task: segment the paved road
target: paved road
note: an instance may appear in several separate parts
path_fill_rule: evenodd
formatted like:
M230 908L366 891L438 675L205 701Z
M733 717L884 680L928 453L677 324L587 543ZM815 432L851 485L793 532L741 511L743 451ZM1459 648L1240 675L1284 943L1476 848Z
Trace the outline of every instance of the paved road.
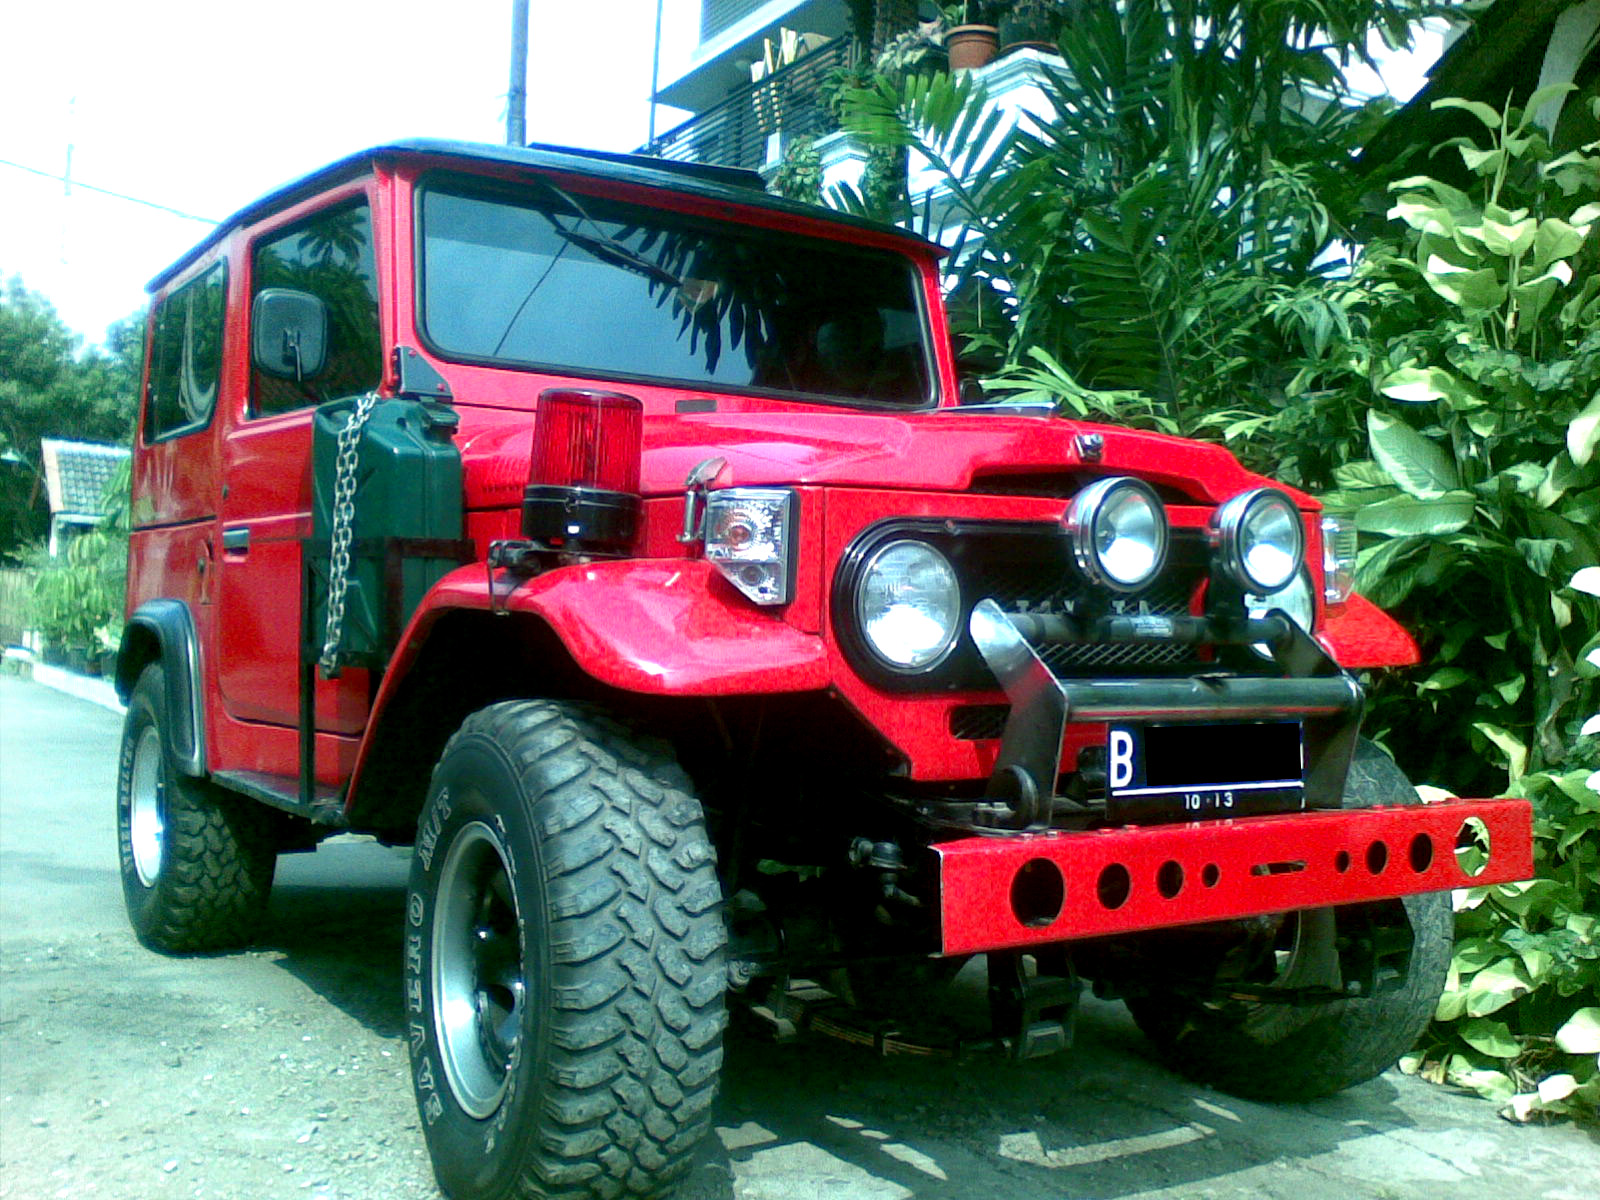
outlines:
M429 1200L436 1196L409 1098L400 1030L398 948L404 855L344 838L281 863L268 938L253 952L174 961L143 951L126 931L115 869L111 800L119 720L108 712L12 677L0 677L0 1197L180 1197ZM1073 1054L1029 1064L878 1059L855 1048L816 1039L776 1046L742 1033L731 1037L717 1140L704 1150L682 1193L691 1200L799 1200L803 1198L1290 1197L1299 1200L1593 1199L1600 1174L1600 1137L1569 1125L1521 1128L1502 1122L1488 1104L1391 1073L1326 1101L1272 1108L1189 1086L1159 1067L1119 1006L1088 1003Z

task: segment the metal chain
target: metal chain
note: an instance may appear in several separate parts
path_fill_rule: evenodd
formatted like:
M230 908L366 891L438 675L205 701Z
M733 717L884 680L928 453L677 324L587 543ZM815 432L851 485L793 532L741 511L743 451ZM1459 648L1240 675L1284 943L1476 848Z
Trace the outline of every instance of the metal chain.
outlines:
M379 397L375 390L358 398L337 438L336 471L335 475L326 620L323 647L318 660L325 677L331 678L338 669L338 649L344 617L353 523L355 512L354 500L357 482L358 448L363 429Z

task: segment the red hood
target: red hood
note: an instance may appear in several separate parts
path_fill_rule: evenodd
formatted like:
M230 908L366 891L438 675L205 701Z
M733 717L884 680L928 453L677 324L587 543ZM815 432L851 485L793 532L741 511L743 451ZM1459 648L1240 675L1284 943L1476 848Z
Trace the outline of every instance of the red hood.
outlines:
M688 473L705 458L723 456L730 467L717 482L722 486L825 485L949 492L969 491L977 476L1041 475L1081 464L1073 435L1092 431L1104 437L1104 454L1089 468L1099 474L1126 473L1216 503L1267 480L1246 470L1223 447L1156 434L1060 419L958 413L880 414L825 410L814 412L698 414L646 417L641 487L646 496L682 493ZM469 416L462 439L469 508L493 508L520 503L530 445L531 425L524 415L514 422L475 428ZM1303 507L1317 507L1312 498L1286 488Z

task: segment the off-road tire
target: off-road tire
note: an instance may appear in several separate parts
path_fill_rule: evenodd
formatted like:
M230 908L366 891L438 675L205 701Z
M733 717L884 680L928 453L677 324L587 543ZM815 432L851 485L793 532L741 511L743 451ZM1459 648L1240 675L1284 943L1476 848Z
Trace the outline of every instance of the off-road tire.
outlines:
M181 771L172 761L168 741L170 729L163 667L155 662L144 669L130 695L119 757L117 815L120 870L128 916L138 939L150 948L169 953L215 952L249 945L258 934L270 894L276 863L277 842L271 814L255 803ZM135 824L141 832L140 859L135 858Z
M1452 951L1453 916L1448 892L1409 896L1402 900L1415 937L1406 978L1399 988L1373 996L1300 1007L1276 1004L1220 1009L1172 992L1157 991L1127 998L1129 1011L1169 1064L1188 1077L1244 1097L1269 1100L1303 1100L1331 1094L1376 1076L1412 1047L1429 1022L1442 990ZM1363 739L1358 745L1347 782L1343 808L1417 803L1416 793L1394 762L1377 746ZM1305 914L1307 936L1332 936L1331 909Z
M469 717L442 752L420 820L407 900L404 999L414 1087L436 1178L451 1200L659 1195L682 1174L708 1128L721 1065L725 979L722 896L701 807L667 747L639 738L592 707L541 700L492 704ZM470 990L471 1029L448 1018ZM473 946L491 947L464 971Z

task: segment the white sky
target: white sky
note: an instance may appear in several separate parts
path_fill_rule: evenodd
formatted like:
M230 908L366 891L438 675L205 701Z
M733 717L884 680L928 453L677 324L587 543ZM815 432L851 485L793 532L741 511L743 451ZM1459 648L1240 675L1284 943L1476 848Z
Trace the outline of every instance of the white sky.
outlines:
M228 0L0 0L0 159L62 175L70 143L74 179L213 219L225 217L265 192L351 152L393 139L423 136L494 142L503 141L511 0L276 0L264 5ZM0 164L0 279L15 275L50 299L66 323L91 343L142 303L144 283L208 232L206 225L77 188L67 198L62 185ZM527 135L533 140L620 151L645 142L656 0L531 0ZM697 34L698 0L666 0L661 78L671 80L687 61ZM1387 84L1404 99L1421 81L1402 69ZM663 108L657 129L669 129L683 114ZM1417 57L1427 64L1439 53L1436 40Z
M257 5L236 0L0 0L0 159L63 175L70 142L73 178L211 219L222 219L265 192L351 152L390 140L421 136L503 142L512 0L279 0ZM142 303L144 282L206 234L208 226L77 188L68 200L61 184L0 165L0 279L15 275L50 299L67 324L93 342ZM630 150L645 142L656 0L530 0L528 139L612 150ZM674 21L664 34L663 69L688 57L696 23ZM663 108L658 119L663 131L683 115Z

